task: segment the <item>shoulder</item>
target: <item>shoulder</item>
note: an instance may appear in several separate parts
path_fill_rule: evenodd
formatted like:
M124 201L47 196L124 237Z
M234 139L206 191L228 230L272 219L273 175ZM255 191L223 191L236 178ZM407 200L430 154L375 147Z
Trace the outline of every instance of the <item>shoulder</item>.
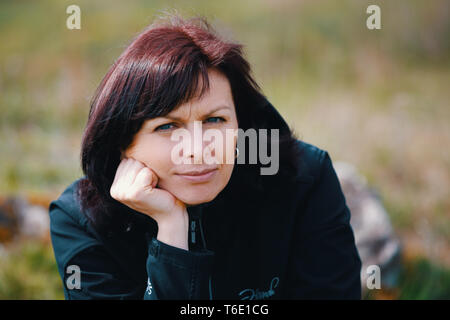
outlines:
M328 160L332 161L331 160L327 151L318 147L314 145L301 140L297 140L298 163L297 164L296 180L302 182L307 182L312 183L320 178L321 172L325 162Z
M64 266L66 262L78 252L91 246L102 244L88 226L88 220L82 212L77 195L77 186L81 178L70 184L57 199L51 202L49 206L50 228L51 239L57 262L60 269Z
M87 223L87 219L82 213L79 200L77 195L78 185L79 181L83 178L79 178L71 183L61 194L58 198L50 203L49 208L49 212L51 221L58 220L64 216L65 219L70 219L82 226L85 226Z
M297 175L299 180L308 184L307 188L303 182L298 190L309 190L309 192L303 194L308 197L307 207L302 210L306 210L303 215L305 219L303 221L304 225L313 230L315 226L331 224L347 224L350 219L350 212L346 204L346 200L340 182L333 165L332 160L328 152L316 146L298 140L299 146L303 151L300 157L299 171Z

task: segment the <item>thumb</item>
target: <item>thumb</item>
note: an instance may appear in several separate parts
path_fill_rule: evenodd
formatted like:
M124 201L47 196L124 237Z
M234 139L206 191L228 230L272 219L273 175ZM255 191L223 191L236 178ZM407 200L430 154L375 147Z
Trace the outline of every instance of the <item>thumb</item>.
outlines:
M146 167L143 167L138 173L135 179L134 184L143 188L147 189L151 189L156 187L158 181L158 177L156 175L150 168Z

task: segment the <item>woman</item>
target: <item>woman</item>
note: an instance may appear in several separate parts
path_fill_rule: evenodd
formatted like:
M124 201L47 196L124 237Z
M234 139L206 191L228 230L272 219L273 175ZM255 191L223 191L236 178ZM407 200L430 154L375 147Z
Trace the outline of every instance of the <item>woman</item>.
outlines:
M154 23L135 38L109 70L94 96L82 142L81 159L84 176L74 182L50 205L51 237L66 299L361 299L360 272L361 262L356 248L347 205L328 153L310 144L295 139L289 127L261 92L242 53L242 45L224 40L215 33L205 19L197 18L186 20L176 15Z

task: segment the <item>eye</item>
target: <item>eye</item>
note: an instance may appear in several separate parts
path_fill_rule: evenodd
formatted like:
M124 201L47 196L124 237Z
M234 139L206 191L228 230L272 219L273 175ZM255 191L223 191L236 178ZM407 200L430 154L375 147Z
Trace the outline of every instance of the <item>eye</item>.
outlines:
M210 123L214 123L225 122L225 119L221 117L209 117L209 118L205 120L205 122Z
M164 131L172 129L174 127L174 123L166 123L168 124L164 124L159 126L155 128L155 131Z

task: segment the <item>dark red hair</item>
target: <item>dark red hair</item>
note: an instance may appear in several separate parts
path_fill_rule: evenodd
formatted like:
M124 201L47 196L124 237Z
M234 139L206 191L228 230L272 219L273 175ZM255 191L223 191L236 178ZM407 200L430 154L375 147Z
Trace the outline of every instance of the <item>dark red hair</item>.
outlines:
M85 176L80 182L78 189L83 209L90 212L89 219L99 226L108 222L116 222L116 226L123 226L123 220L130 216L125 207L110 197L110 190L120 158L121 151L127 148L145 120L168 114L178 106L194 97L201 96L209 87L208 68L216 68L229 79L240 129L279 128L281 140L293 142L292 134L279 115L268 102L251 75L250 65L243 56L242 45L234 42L224 40L214 31L205 18L197 17L189 19L184 19L176 15L170 15L165 19L154 22L136 37L110 68L94 95L82 141L81 156L82 169ZM114 223L109 223L109 228L113 228ZM202 87L198 85L201 76Z

